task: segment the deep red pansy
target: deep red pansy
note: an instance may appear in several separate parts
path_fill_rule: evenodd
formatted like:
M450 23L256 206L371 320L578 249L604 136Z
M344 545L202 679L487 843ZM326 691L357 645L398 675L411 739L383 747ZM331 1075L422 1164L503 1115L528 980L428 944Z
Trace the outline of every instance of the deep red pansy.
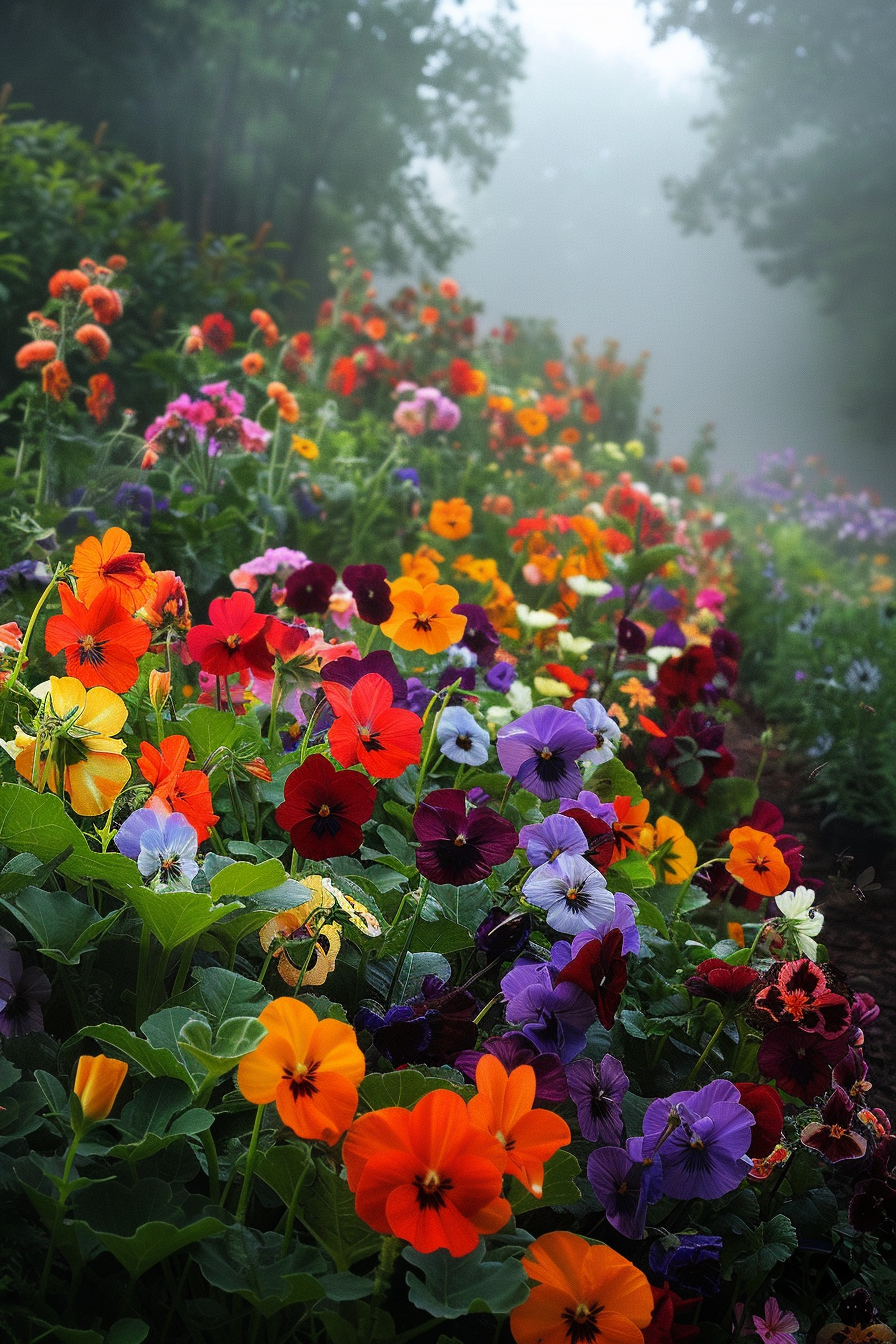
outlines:
M209 625L194 625L187 635L187 648L191 658L199 664L205 672L222 677L261 665L267 664L271 661L262 635L270 617L256 612L254 598L247 592L237 591L230 597L216 597L209 606Z
M754 1115L754 1124L751 1134L751 1143L746 1156L754 1159L767 1157L780 1141L783 1127L783 1102L776 1089L766 1084L757 1084L749 1082L734 1083L739 1092L741 1104Z
M599 1020L606 1030L611 1030L627 981L627 962L622 954L623 934L618 928L608 930L604 937L589 940L559 974L555 983L570 982L580 987L595 1003Z
M363 838L362 827L372 817L377 795L375 786L359 772L348 770L338 771L326 757L316 754L311 756L287 777L284 800L274 813L278 824L289 833L293 847L301 857L314 860L351 855L360 847Z
M771 1028L766 1034L759 1048L757 1062L760 1073L773 1079L782 1091L807 1103L810 1103L830 1089L833 1067L845 1056L848 1048L846 1034L834 1039L827 1039L817 1033L805 1031L796 1025L782 1024Z
M700 963L684 984L692 996L711 1000L722 1005L732 1005L746 1002L754 985L759 979L759 975L752 967L744 965L732 965L718 958L709 958Z

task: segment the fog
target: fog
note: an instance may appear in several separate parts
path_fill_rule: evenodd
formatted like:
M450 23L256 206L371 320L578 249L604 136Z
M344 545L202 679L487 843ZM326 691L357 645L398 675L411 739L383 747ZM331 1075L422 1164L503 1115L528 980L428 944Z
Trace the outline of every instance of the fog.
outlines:
M539 40L548 7L543 0L531 0L542 26L529 24L528 78L516 89L514 131L487 186L472 196L443 176L439 192L456 207L474 241L451 269L467 290L485 302L488 325L506 314L555 318L562 337L585 334L594 350L609 335L622 341L622 358L650 350L644 408L661 407L663 454L686 452L700 425L711 419L718 429L717 469L749 472L759 453L791 446L801 455L819 453L857 485L869 484L892 494L894 485L884 452L862 441L839 407L841 334L819 311L809 285L770 286L730 228L684 238L673 221L660 182L668 175L689 175L700 160L704 135L689 123L712 106L712 82L690 52L684 73L658 65L653 54L602 54L583 42Z

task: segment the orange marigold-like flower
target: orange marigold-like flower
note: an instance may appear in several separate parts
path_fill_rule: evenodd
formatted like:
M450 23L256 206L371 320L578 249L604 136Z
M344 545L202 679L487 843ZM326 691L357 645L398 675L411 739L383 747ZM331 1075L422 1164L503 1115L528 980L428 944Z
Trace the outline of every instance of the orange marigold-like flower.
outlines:
M351 1123L359 1102L357 1088L365 1073L365 1062L352 1026L334 1019L319 1020L310 1007L293 997L281 997L265 1006L258 1018L268 1033L258 1047L240 1060L236 1083L246 1099L256 1105L275 1102L279 1118L301 1138L335 1144Z
M383 1235L401 1237L424 1255L443 1248L456 1258L474 1251L481 1235L497 1231L510 1220L510 1204L500 1196L506 1152L493 1137L471 1124L462 1098L451 1090L439 1089L422 1096L412 1111L395 1106L363 1115L352 1126L345 1139L343 1157L358 1216Z
M108 1118L129 1068L126 1062L100 1055L96 1056L83 1056L79 1057L73 1091L79 1100L84 1120L92 1124Z
M581 438L580 431L574 426L567 426L561 431L560 436L563 443L570 446L574 446L578 444Z
M619 691L627 697L630 707L641 709L653 707L656 703L654 695L644 682L640 681L637 677L632 676L618 686Z
M93 284L84 289L81 296L82 300L92 311L96 321L104 325L109 325L121 317L123 310L122 300L118 292L103 285Z
M433 326L438 323L440 315L438 308L430 305L422 307L419 316L419 320L422 326Z
M391 617L380 626L385 635L405 651L422 650L430 654L439 653L460 640L466 626L466 617L455 613L453 609L459 602L459 594L453 586L431 583L424 585L412 578L403 577L390 583L390 594L394 609Z
M74 340L87 349L94 361L98 362L107 357L111 348L111 342L109 337L102 327L93 323L86 323L77 328L74 334Z
M262 373L265 366L265 359L258 351L250 351L241 359L241 366L244 373L248 376L256 376Z
M300 410L297 400L281 381L272 381L267 388L267 395L276 403L280 418L289 424L296 423L300 417Z
M439 572L438 565L444 561L444 557L433 548L424 544L418 547L414 553L402 553L400 560L403 576L413 578L424 584L437 582L439 578Z
M119 272L125 269L128 263L127 258L121 254L114 254L107 258L107 267L114 272Z
M688 464L686 459L681 456L673 456L669 461L668 465L670 470L674 473L679 474L685 474L688 469Z
M387 324L382 318L374 317L368 320L364 325L363 329L366 335L373 341L380 341L386 336L387 330Z
M438 283L438 291L443 298L450 300L456 298L460 291L460 287L457 281L449 277L445 277Z
M515 417L517 423L526 435L533 438L540 436L547 430L550 422L548 417L544 412L531 407L524 407L516 412Z
M87 381L87 385L90 389L85 399L85 405L97 424L102 425L116 400L116 386L108 374L92 374Z
M497 414L508 414L513 411L514 404L511 397L504 395L492 395L488 398L487 405L487 409L491 412Z
M64 401L71 386L71 378L64 362L58 359L54 359L42 369L42 391L58 402Z
M79 270L75 269L70 270L62 269L52 275L48 283L48 289L51 296L55 298L62 298L79 294L86 290L90 283L89 277Z
M733 849L725 865L727 871L738 881L749 890L767 897L781 895L790 881L790 871L781 852L777 847L773 836L745 825L733 829L728 836Z
M462 497L455 497L447 501L438 499L433 502L428 521L428 527L436 535L446 539L459 540L468 536L472 531L472 508Z
M557 1231L543 1234L527 1247L521 1264L536 1284L525 1302L511 1310L509 1326L517 1344L643 1344L642 1328L650 1323L655 1302L647 1277L627 1259L605 1245L590 1245L584 1238L569 1232Z
M582 408L582 417L586 424L595 424L599 422L602 414L600 406L596 403L585 403Z
M506 1171L515 1177L537 1198L542 1198L545 1162L571 1140L571 1133L566 1121L547 1109L533 1109L536 1082L534 1070L527 1064L508 1071L496 1056L484 1053L477 1066L475 1076L477 1095L467 1103L468 1115L472 1123L495 1137L505 1150Z
M57 345L51 340L36 340L27 343L18 350L15 357L16 367L23 370L36 365L44 365L57 359Z
M112 590L120 603L129 611L135 611L152 597L156 587L156 580L149 568L143 554L130 551L130 535L121 528L113 527L106 531L101 541L96 536L88 537L75 548L72 570L78 581L78 597L88 605L107 588Z

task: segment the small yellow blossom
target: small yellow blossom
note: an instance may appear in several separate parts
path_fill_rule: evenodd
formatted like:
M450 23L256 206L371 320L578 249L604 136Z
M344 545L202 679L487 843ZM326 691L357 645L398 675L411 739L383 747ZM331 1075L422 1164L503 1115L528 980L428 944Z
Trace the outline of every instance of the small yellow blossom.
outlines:
M316 460L319 456L319 447L313 440L296 435L291 436L291 447L298 455L307 460Z

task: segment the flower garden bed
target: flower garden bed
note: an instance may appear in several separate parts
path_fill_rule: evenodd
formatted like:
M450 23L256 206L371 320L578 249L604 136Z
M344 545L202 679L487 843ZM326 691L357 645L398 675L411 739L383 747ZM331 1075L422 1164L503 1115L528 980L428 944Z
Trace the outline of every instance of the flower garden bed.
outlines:
M58 273L17 361L25 372L21 441L5 465L0 873L0 1169L9 1212L2 1321L15 1339L137 1344L142 1340L438 1340L592 1341L892 1339L896 1144L862 1052L878 1004L842 973L802 845L763 788L762 761L744 771L726 743L746 648L726 619L738 582L737 536L705 482L701 454L663 464L638 412L642 368L577 347L566 357L507 327L476 345L474 311L451 281L381 303L349 253L340 256L316 330L287 336L259 309L238 324L212 313L160 359L173 396L142 435L128 412L114 424L114 380L85 361L106 359L127 288L124 258Z

